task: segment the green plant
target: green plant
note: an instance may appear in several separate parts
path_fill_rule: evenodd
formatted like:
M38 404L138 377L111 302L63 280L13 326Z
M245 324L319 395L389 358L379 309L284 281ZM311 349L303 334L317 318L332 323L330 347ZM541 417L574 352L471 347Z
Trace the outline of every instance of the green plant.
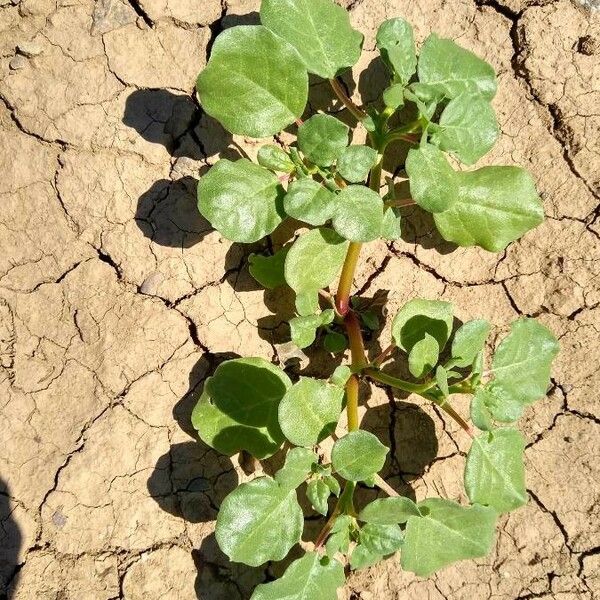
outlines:
M526 407L546 394L552 361L559 347L549 330L532 319L519 319L496 348L489 370L484 365L484 348L491 326L484 320L467 321L454 332L453 305L439 300L413 299L401 308L392 323L393 343L373 361L366 358L362 330L380 328L371 306L350 294L362 244L380 238L392 240L400 238L400 208L413 203L431 213L441 236L454 244L499 251L543 220L543 209L530 174L516 166L489 166L469 171L456 170L444 152L465 165L472 165L492 148L500 132L490 103L497 89L493 67L452 41L430 35L417 56L411 25L399 18L382 23L376 42L391 78L380 104L362 110L347 96L337 76L359 60L363 37L351 27L347 13L330 0L263 0L260 26L234 27L217 36L210 60L198 79L197 90L203 108L233 133L253 137L271 136L296 123L297 145L268 144L259 149L257 165L248 160L219 160L198 184L198 210L229 240L248 243L264 239L289 216L310 226L272 255L251 255L249 271L267 289L287 285L294 290L297 315L290 320L291 339L303 349L320 337L326 349L335 353L350 349L351 364L338 367L328 381L302 377L294 383L282 369L261 358L241 358L224 362L207 381L191 419L203 442L228 455L243 451L263 460L287 445L285 464L273 477L263 476L242 484L222 502L216 525L216 540L231 560L254 566L283 559L301 539L304 521L297 490L306 482L306 496L316 511L328 518L313 547L289 566L281 579L256 588L253 600L294 599L333 600L344 581L344 563L358 570L400 550L402 567L424 577L457 560L483 556L490 551L498 516L527 502L523 462L524 438L513 425ZM466 459L464 481L470 507L438 497L416 503L397 494L379 475L389 450L370 432L358 428L359 381L370 380L424 397L444 410L473 440ZM309 73L329 80L335 94L368 135L368 145L349 145L349 127L332 115L317 114L301 122L307 103ZM410 147L404 163L412 197L396 198L393 178L381 196L383 156L403 162L400 144ZM382 489L390 496L356 508L353 494L359 481ZM407 356L411 380L402 380L381 369L395 352ZM471 394L471 418L479 433L450 406L452 394ZM336 439L329 457L318 445L333 434L345 406L348 432ZM340 276L335 296L327 289ZM330 511L329 498L337 498Z

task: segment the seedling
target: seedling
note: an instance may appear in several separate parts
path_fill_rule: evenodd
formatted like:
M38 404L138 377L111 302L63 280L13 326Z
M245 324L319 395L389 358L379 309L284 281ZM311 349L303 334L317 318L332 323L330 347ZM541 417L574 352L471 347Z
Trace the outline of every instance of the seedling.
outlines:
M284 559L302 539L304 518L297 494L305 494L316 512L328 517L316 540L303 542L304 555L290 564L281 579L257 586L252 600L297 599L334 600L348 570L363 568L399 551L402 568L425 577L455 561L485 556L491 549L498 517L527 503L523 460L524 438L514 425L528 406L545 395L558 345L550 331L530 318L515 321L486 366L483 353L491 326L485 320L471 320L455 330L452 304L434 299L412 299L393 317L391 345L377 358L367 359L362 333L380 328L376 314L361 298L351 298L354 273L363 245L379 238L393 241L400 237L402 207L413 203L431 213L441 237L459 246L477 246L496 253L543 221L543 209L531 175L517 166L491 166L466 170L490 150L500 134L491 102L497 85L493 67L452 41L430 34L417 55L411 25L399 18L383 22L375 39L391 80L378 105L360 108L347 95L338 76L359 60L364 36L352 28L346 11L329 0L262 0L261 25L232 27L217 36L208 65L198 77L197 92L204 110L234 134L257 138L273 137L283 129L298 131L296 144L268 143L258 151L258 162L219 160L198 184L198 210L226 239L250 244L269 236L286 218L304 222L295 239L268 255L251 255L249 271L266 288L289 286L295 293L296 315L290 321L291 338L301 349L319 342L331 353L350 352L351 364L338 367L328 381L302 377L293 382L283 369L257 356L226 361L207 379L191 420L203 441L228 456L243 451L263 460L286 447L285 464L273 477L260 476L232 491L223 501L216 523L216 542L231 560L253 566ZM397 494L379 475L389 451L373 433L360 428L358 412L360 382L372 381L423 397L444 410L472 439L463 474L468 506L441 497L417 502ZM366 133L367 145L349 145L350 127L334 116L318 113L302 121L307 103L309 73L329 81L337 98ZM382 170L384 155L392 164L391 172L407 176L411 198L397 198L393 178L383 187ZM379 487L390 496L357 507L354 490L363 484ZM470 394L472 425L451 406L453 394ZM411 378L402 380L382 368L391 359L407 361ZM332 452L325 451L322 442L333 435ZM347 431L338 423L345 408ZM335 295L328 289L337 280Z

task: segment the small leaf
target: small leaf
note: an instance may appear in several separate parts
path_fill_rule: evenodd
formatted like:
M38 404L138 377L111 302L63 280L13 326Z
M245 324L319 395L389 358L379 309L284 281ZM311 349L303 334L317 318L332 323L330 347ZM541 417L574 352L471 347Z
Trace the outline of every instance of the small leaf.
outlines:
M316 114L303 123L298 129L298 146L301 152L314 164L325 167L332 165L338 156L348 144L349 130L348 126L335 117L325 114Z
M494 110L488 100L468 94L463 94L450 101L442 113L439 123L440 127L432 137L432 142L438 145L443 150L450 152L463 163L467 165L473 165L493 147L499 137L499 129Z
M284 192L276 175L264 168L245 159L240 159L234 162L222 158L198 182L198 207L200 212L223 236L232 241L248 243L257 241L272 232L282 220L280 206Z
M332 218L332 226L341 236L350 241L361 242L371 241L380 237L383 224L383 201L379 195L365 186L357 185L350 185L343 189L336 197L335 207Z
M358 570L372 566L381 561L383 557L382 555L371 551L366 546L359 544L353 550L350 560L350 568L353 570Z
M317 329L333 321L335 312L331 309L327 309L317 315L310 315L297 317L290 319L291 340L301 349L308 347L315 341Z
M437 363L439 356L440 349L437 341L432 335L425 333L424 337L420 340L416 342L409 352L409 369L412 375L416 378L421 378L430 372Z
M465 475L465 487L470 500L476 503L490 506L501 513L513 510L527 503L523 457L525 446L524 438L518 430L511 428L503 428L483 433L474 439L466 460Z
M345 147L339 156L337 162L337 169L340 175L346 180L352 183L359 183L365 181L369 175L370 171L377 162L378 158L378 154L375 149L362 145L353 145Z
M417 60L412 26L407 22L400 18L394 18L383 22L379 28L376 38L377 46L385 63L393 73L395 73L403 84L407 84L415 72L417 65Z
M297 313L302 317L310 316L315 314L320 310L319 299L319 295L317 290L311 290L302 292L296 294L295 305ZM284 275L285 273L285 265L284 267Z
M388 450L375 435L363 430L350 432L335 442L332 452L332 463L335 470L340 476L349 481L363 481L380 471L384 464Z
M288 284L297 294L310 293L316 296L319 290L328 286L338 275L344 261L348 243L335 232L327 228L320 228L302 234L294 243L288 253L285 263L285 277Z
M219 365L213 376L206 380L203 393L192 414L192 424L198 430L200 438L207 444L224 454L232 455L244 449L257 458L264 458L272 455L280 446L284 438L277 419L277 408L286 391L292 384L287 375L280 369L261 358L241 358L228 361Z
M291 183L283 200L285 213L294 218L314 226L322 225L330 219L334 208L335 198L334 194L328 190L319 183L310 178L306 177Z
M405 523L410 516L421 516L417 506L413 501L405 497L389 497L391 498L376 499L362 509L359 515L359 520L369 523L384 525L388 525Z
M257 160L260 165L272 171L287 173L292 173L295 169L295 164L284 150L278 146L271 144L265 145L260 148L257 155Z
M305 65L294 48L283 39L262 26L245 26L228 28L218 36L214 43L208 64L198 77L197 90L202 108L232 133L258 138L274 135L292 123L301 116L306 105L308 94L308 77Z
M493 429L492 417L488 405L490 398L488 398L489 392L485 387L479 387L471 400L470 409L470 416L473 423L477 428L483 431L489 431ZM491 400L495 401L492 396Z
M334 371L334 372L330 378L330 382L335 385L340 387L344 387L346 383L352 374L351 369L346 365L339 365Z
M285 246L276 252L271 256L265 256L258 254L250 254L249 259L249 272L256 281L264 287L268 289L273 289L286 284L284 273L284 266L289 246Z
M418 506L421 513L427 515L420 517L412 516L408 519L401 556L402 568L422 577L427 577L437 570L459 560L482 557L490 552L494 537L497 514L493 509L475 504L467 508L449 500L438 498L431 498L419 503Z
M303 483L311 472L313 464L318 462L318 457L313 451L306 448L293 448L287 452L284 466L275 475L275 480L283 487L289 489L295 489Z
M379 329L380 325L379 320L375 312L371 311L365 311L360 315L363 322L370 330L375 331Z
M354 65L359 60L362 47L363 35L351 27L348 12L330 0L262 0L260 14L262 23L295 47L309 72L329 80L346 68Z
M372 553L385 556L394 553L399 550L403 543L403 533L398 524L382 524L368 523L360 529L360 544Z
M328 499L330 495L330 489L324 482L322 479L317 479L310 482L307 487L307 496L314 509L319 513L326 516L328 512Z
M467 367L471 365L480 351L481 351L489 334L490 328L490 324L485 320L473 320L464 323L456 332L452 344L452 366Z
M298 503L295 490L286 489L269 477L260 477L248 483L243 483L227 496L223 501L217 518L215 534L220 548L232 561L239 562L256 567L270 560L282 560L292 547L300 541L304 523L302 510Z
M348 345L347 338L342 334L335 332L329 332L325 337L323 341L324 349L328 352L335 354L342 352L347 349Z
M418 80L439 97L455 98L463 93L477 94L488 100L494 98L497 88L496 78L493 68L486 62L471 52L459 46L451 40L439 38L436 34L431 34L425 41L421 49L418 64Z
M340 515L335 521L330 535L326 544L326 552L329 557L333 557L338 552L345 554L348 552L350 541L350 530L352 523L352 518L347 515Z
M493 166L482 168L471 172L457 173L459 186L457 199L448 210L434 215L436 225L443 238L462 246L470 246L477 245L489 251L496 252L503 250L507 245L541 223L544 217L543 207L531 176L522 168L511 166Z
M439 389L442 393L445 398L449 396L450 394L448 382L448 373L446 369L442 365L438 365L436 369L435 374L436 383Z
M401 217L399 209L392 207L388 207L384 210L383 225L382 223L381 238L388 240L395 241L401 239Z
M344 569L340 563L326 557L322 558L315 552L308 552L303 557L292 562L280 579L266 584L259 584L251 597L251 600L306 600L337 600L337 588L341 587L345 581Z
M435 338L441 351L448 340L453 324L453 308L450 303L442 301L418 299L414 299L405 304L397 314L392 323L392 331L395 343L406 352L410 352L416 343L424 338L426 333Z
M384 90L383 95L383 99L386 106L395 110L403 106L405 102L405 88L403 84L394 84Z
M337 479L331 475L327 475L323 477L323 480L329 489L331 493L337 497L340 495L341 489L340 485Z
M282 430L289 441L298 446L313 446L333 433L341 413L344 393L343 388L310 378L303 377L286 392L279 406L279 422Z
M406 170L410 180L410 188L411 196L420 207L429 212L436 213L447 210L455 201L458 195L458 182L457 175L448 162L442 151L430 144L423 144L420 148L409 150L406 161Z

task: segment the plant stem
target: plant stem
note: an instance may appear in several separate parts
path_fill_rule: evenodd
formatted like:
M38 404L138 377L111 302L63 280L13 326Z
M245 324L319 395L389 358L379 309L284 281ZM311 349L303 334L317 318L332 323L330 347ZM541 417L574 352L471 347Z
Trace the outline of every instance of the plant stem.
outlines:
M355 482L347 481L344 489L341 494L331 515L317 537L315 544L315 549L320 548L324 543L332 529L335 521L338 516L343 513L354 515L353 495L355 490L356 484Z
M387 207L396 207L400 208L403 207L412 206L416 204L416 202L411 198L407 198L405 199L391 200L385 203Z
M448 402L438 403L436 402L437 405L452 418L455 422L459 424L462 429L472 438L476 437L475 436L473 429L455 410Z
M391 344L376 357L371 364L378 369L382 363L386 360L396 347L396 344Z
M400 495L380 476L376 473L374 480L375 485L381 489L385 492L391 497L399 497Z
M347 96L343 88L337 79L334 78L329 80L331 86L336 95L341 102L358 121L362 121L364 119L369 115L361 109Z
M416 384L394 377L374 368L368 368L364 370L364 374L368 376L372 379L379 382L402 390L407 392L420 394L425 392L436 384L433 382L422 384Z
M361 250L362 244L358 242L351 242L349 245L340 277L338 289L336 296L336 303L338 311L343 316L347 314L350 308L349 304L350 294L356 268Z

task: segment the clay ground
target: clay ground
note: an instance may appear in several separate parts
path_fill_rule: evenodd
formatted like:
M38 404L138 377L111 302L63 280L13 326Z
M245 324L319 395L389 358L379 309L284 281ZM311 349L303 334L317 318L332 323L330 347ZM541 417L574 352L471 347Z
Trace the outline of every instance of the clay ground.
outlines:
M230 137L200 111L192 98L194 82L216 33L257 9L257 1L243 0L83 0L0 0L0 579L0 596L23 600L248 599L254 585L277 571L277 566L257 571L229 564L214 543L214 521L219 501L246 476L236 461L216 454L195 440L188 417L204 378L223 358L237 354L285 360L290 297L259 291L245 271L250 248L226 242L195 213L195 182L217 156L256 151L256 143ZM600 597L599 403L600 371L600 17L566 0L423 0L356 0L350 4L353 23L367 34L364 58L355 70L357 102L373 100L382 81L373 53L375 28L385 17L402 16L413 22L420 42L432 29L483 55L499 72L500 91L495 101L503 134L488 161L523 165L533 172L545 203L547 222L499 255L451 248L435 235L428 220L414 210L405 212L404 239L395 244L372 243L355 284L366 296L390 289L390 312L414 295L454 301L459 319L488 318L501 335L518 315L536 316L561 338L549 396L526 413L529 505L502 519L492 556L449 568L427 581L402 573L396 559L352 577L343 598L366 600L592 599ZM461 479L468 439L429 407L373 389L363 419L393 449L387 472L390 483L408 493L465 499ZM327 374L336 366L316 356L290 369ZM314 84L312 106L324 106L324 86Z

